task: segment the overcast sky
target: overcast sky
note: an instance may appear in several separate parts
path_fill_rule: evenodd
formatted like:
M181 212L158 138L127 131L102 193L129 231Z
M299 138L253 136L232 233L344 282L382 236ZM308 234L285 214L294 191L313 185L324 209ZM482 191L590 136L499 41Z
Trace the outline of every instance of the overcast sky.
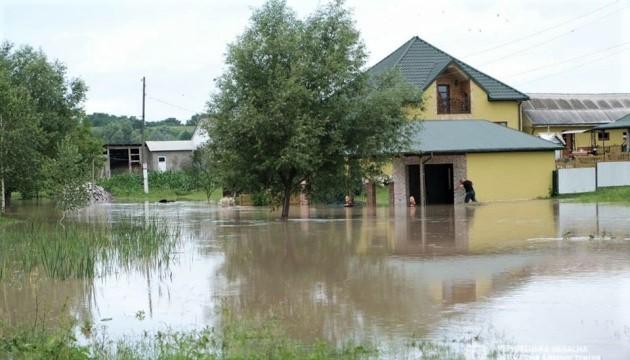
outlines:
M147 76L147 120L158 120L170 117L185 119L203 110L214 87L213 79L222 73L226 45L246 28L252 10L264 2L253 0L91 0L0 0L0 39L41 48L49 57L59 59L67 65L70 75L82 78L89 88L85 109L88 113L97 112L139 116L141 112L141 76ZM372 65L415 35L523 92L630 92L630 0L511 0L507 1L481 0L390 0L386 1L348 0L346 4L352 11L369 53L368 65ZM288 0L288 4L302 16L309 14L324 1L313 0Z

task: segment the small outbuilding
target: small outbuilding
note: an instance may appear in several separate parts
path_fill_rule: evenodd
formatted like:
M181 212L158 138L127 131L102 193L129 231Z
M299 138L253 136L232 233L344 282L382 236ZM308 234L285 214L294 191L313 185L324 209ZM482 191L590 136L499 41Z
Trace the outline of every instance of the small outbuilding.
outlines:
M621 132L622 144L621 146L622 152L630 152L629 139L628 134L630 134L630 113L613 122L598 126L592 129L591 128L591 132L597 133L599 138L603 136L599 134L607 132L612 132L614 131Z
M192 154L196 147L192 140L187 140L185 141L146 141L147 155L147 161L149 170L162 172L169 171L176 171L188 168L192 165Z
M561 145L485 120L427 120L412 125L411 142L408 150L393 160L394 204L407 206L410 196L414 196L418 204L459 204L464 202L464 191L458 188L459 179L468 179L473 182L479 201L496 201L519 200L547 197L551 195L556 150L562 149Z
M148 171L177 171L185 169L192 165L193 151L206 144L209 140L208 134L203 126L208 119L201 119L190 140L176 141L145 141L144 148L141 143L135 144L106 144L104 147L104 154L106 161L103 169L102 176L109 177L113 174L126 172L130 173L134 172L139 174L142 170L142 164L146 159Z

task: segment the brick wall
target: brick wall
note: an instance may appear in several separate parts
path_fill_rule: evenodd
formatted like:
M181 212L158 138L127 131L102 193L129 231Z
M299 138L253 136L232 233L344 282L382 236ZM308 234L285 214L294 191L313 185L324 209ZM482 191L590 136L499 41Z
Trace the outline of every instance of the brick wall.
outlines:
M453 164L454 204L463 204L465 195L462 189L458 188L460 179L467 177L467 165L465 155L437 155L432 157L430 156L407 156L403 158L395 158L392 163L393 167L392 176L393 174L394 188L393 202L395 206L407 206L409 196L407 170L407 165L423 164ZM421 165L420 170L421 201L424 201L425 194L424 183L424 170Z

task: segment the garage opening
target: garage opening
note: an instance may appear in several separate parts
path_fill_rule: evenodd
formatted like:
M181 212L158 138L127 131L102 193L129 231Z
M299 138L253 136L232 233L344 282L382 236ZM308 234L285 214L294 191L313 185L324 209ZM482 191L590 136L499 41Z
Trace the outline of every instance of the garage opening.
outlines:
M409 196L413 196L416 202L416 204L420 204L420 165L407 165L408 184L408 188Z
M454 204L453 172L453 164L428 164L424 166L425 176L426 204Z
M110 162L110 168L112 173L116 174L124 172L128 172L130 167L129 164L129 150L126 148L114 148L109 150Z

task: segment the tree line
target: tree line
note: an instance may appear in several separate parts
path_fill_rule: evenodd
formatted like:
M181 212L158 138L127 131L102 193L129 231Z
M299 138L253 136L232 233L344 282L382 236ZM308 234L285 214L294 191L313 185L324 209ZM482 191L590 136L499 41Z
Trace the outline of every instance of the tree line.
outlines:
M87 119L92 127L92 133L106 143L112 144L133 143L140 143L142 138L142 121L134 116L120 116L104 113L96 113L87 115ZM145 140L189 140L192 136L195 128L199 120L206 116L203 114L196 114L184 122L172 117L163 120L148 122L145 123Z

